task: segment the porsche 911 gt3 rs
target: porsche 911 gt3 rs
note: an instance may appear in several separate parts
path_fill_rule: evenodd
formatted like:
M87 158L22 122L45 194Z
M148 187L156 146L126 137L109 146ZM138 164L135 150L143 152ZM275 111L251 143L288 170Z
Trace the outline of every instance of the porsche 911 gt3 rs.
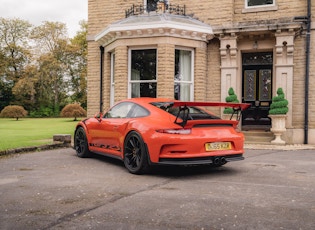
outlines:
M74 138L74 147L78 157L88 157L93 153L101 154L122 160L130 173L138 174L145 173L151 165L182 165L211 164L220 166L230 161L242 160L244 151L243 147L244 141L244 136L237 128L238 120L224 120L205 109L210 106L231 107L237 112L245 110L250 105L239 103L201 102L186 102L161 98L132 98L120 102L115 105L104 114L100 114L92 118L85 119L79 122L76 128Z

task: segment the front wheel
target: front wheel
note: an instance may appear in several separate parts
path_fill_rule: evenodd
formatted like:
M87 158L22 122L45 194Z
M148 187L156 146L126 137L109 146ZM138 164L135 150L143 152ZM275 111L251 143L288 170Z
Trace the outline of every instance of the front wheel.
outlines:
M76 130L74 140L74 147L76 151L77 156L83 158L88 157L92 154L91 153L88 148L88 143L85 131L82 127L80 127Z
M146 147L144 142L141 137L138 133L133 131L128 134L125 140L124 147L124 164L130 173L137 174L141 174L147 172L147 171L149 167L148 160L148 155Z

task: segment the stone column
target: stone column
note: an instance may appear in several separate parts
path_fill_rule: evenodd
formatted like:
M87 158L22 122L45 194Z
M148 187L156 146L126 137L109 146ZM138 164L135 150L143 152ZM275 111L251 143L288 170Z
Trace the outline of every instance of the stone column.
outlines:
M294 47L294 35L295 35L294 31L284 31L278 30L275 35L276 36L275 57L275 71L273 89L273 95L276 95L276 91L280 86L282 88L289 103L289 110L286 124L287 128L292 127L292 114L293 92L293 69L294 65L293 61Z
M234 34L232 34L228 36L226 35L221 35L220 40L220 45L221 67L221 101L224 102L228 94L228 89L232 86L239 99L240 97L241 99L240 85L237 80L237 76L238 66L237 62L238 58L237 40L237 36Z
M115 50L115 100L116 102L128 98L128 47L126 46L117 46ZM109 91L109 88L105 89Z
M205 42L202 46L196 48L195 50L194 71L194 101L204 101L208 98L206 98L207 94L206 90L213 90L212 86L207 86L207 80L206 82L207 74L207 46Z
M175 64L175 45L171 44L159 44L158 47L157 54L158 56L157 61L158 59L157 65L158 63L157 72L157 97L174 98L174 78L175 72L174 68Z

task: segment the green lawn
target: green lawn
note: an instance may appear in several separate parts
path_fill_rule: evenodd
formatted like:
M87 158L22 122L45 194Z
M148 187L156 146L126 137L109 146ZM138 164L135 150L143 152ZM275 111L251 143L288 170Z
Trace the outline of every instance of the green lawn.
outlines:
M17 121L14 119L4 119L0 118L0 151L10 149L22 147L35 146L51 143L53 142L53 134L69 134L73 137L74 130L77 123L77 121L73 121L73 118L21 118Z

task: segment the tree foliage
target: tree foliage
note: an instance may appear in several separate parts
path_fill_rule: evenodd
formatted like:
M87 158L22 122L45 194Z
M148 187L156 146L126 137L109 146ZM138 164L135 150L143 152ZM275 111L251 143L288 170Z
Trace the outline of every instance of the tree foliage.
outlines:
M31 116L58 116L61 108L67 104L77 101L86 109L86 80L87 72L86 68L87 48L86 36L87 32L87 23L84 21L80 21L81 29L74 38L70 39L67 34L67 30L65 24L58 22L44 22L40 25L35 27L28 22L18 19L8 19L0 18L0 110L9 104L22 105L29 111Z
M29 36L31 28L31 24L26 21L18 19L10 19L0 18L0 87L0 100L1 98L0 110L14 101L14 95L12 91L15 84L23 77L24 71L26 67L31 61L32 56L31 54L29 42Z
M78 120L77 119L77 117L85 117L87 115L86 110L83 109L79 104L75 103L73 104L69 104L64 107L61 112L61 116L64 117L74 117L74 121Z
M10 106L6 106L2 111L1 110L0 117L12 118L16 118L17 121L19 118L27 116L27 112L28 113L22 106L14 105L8 105Z

